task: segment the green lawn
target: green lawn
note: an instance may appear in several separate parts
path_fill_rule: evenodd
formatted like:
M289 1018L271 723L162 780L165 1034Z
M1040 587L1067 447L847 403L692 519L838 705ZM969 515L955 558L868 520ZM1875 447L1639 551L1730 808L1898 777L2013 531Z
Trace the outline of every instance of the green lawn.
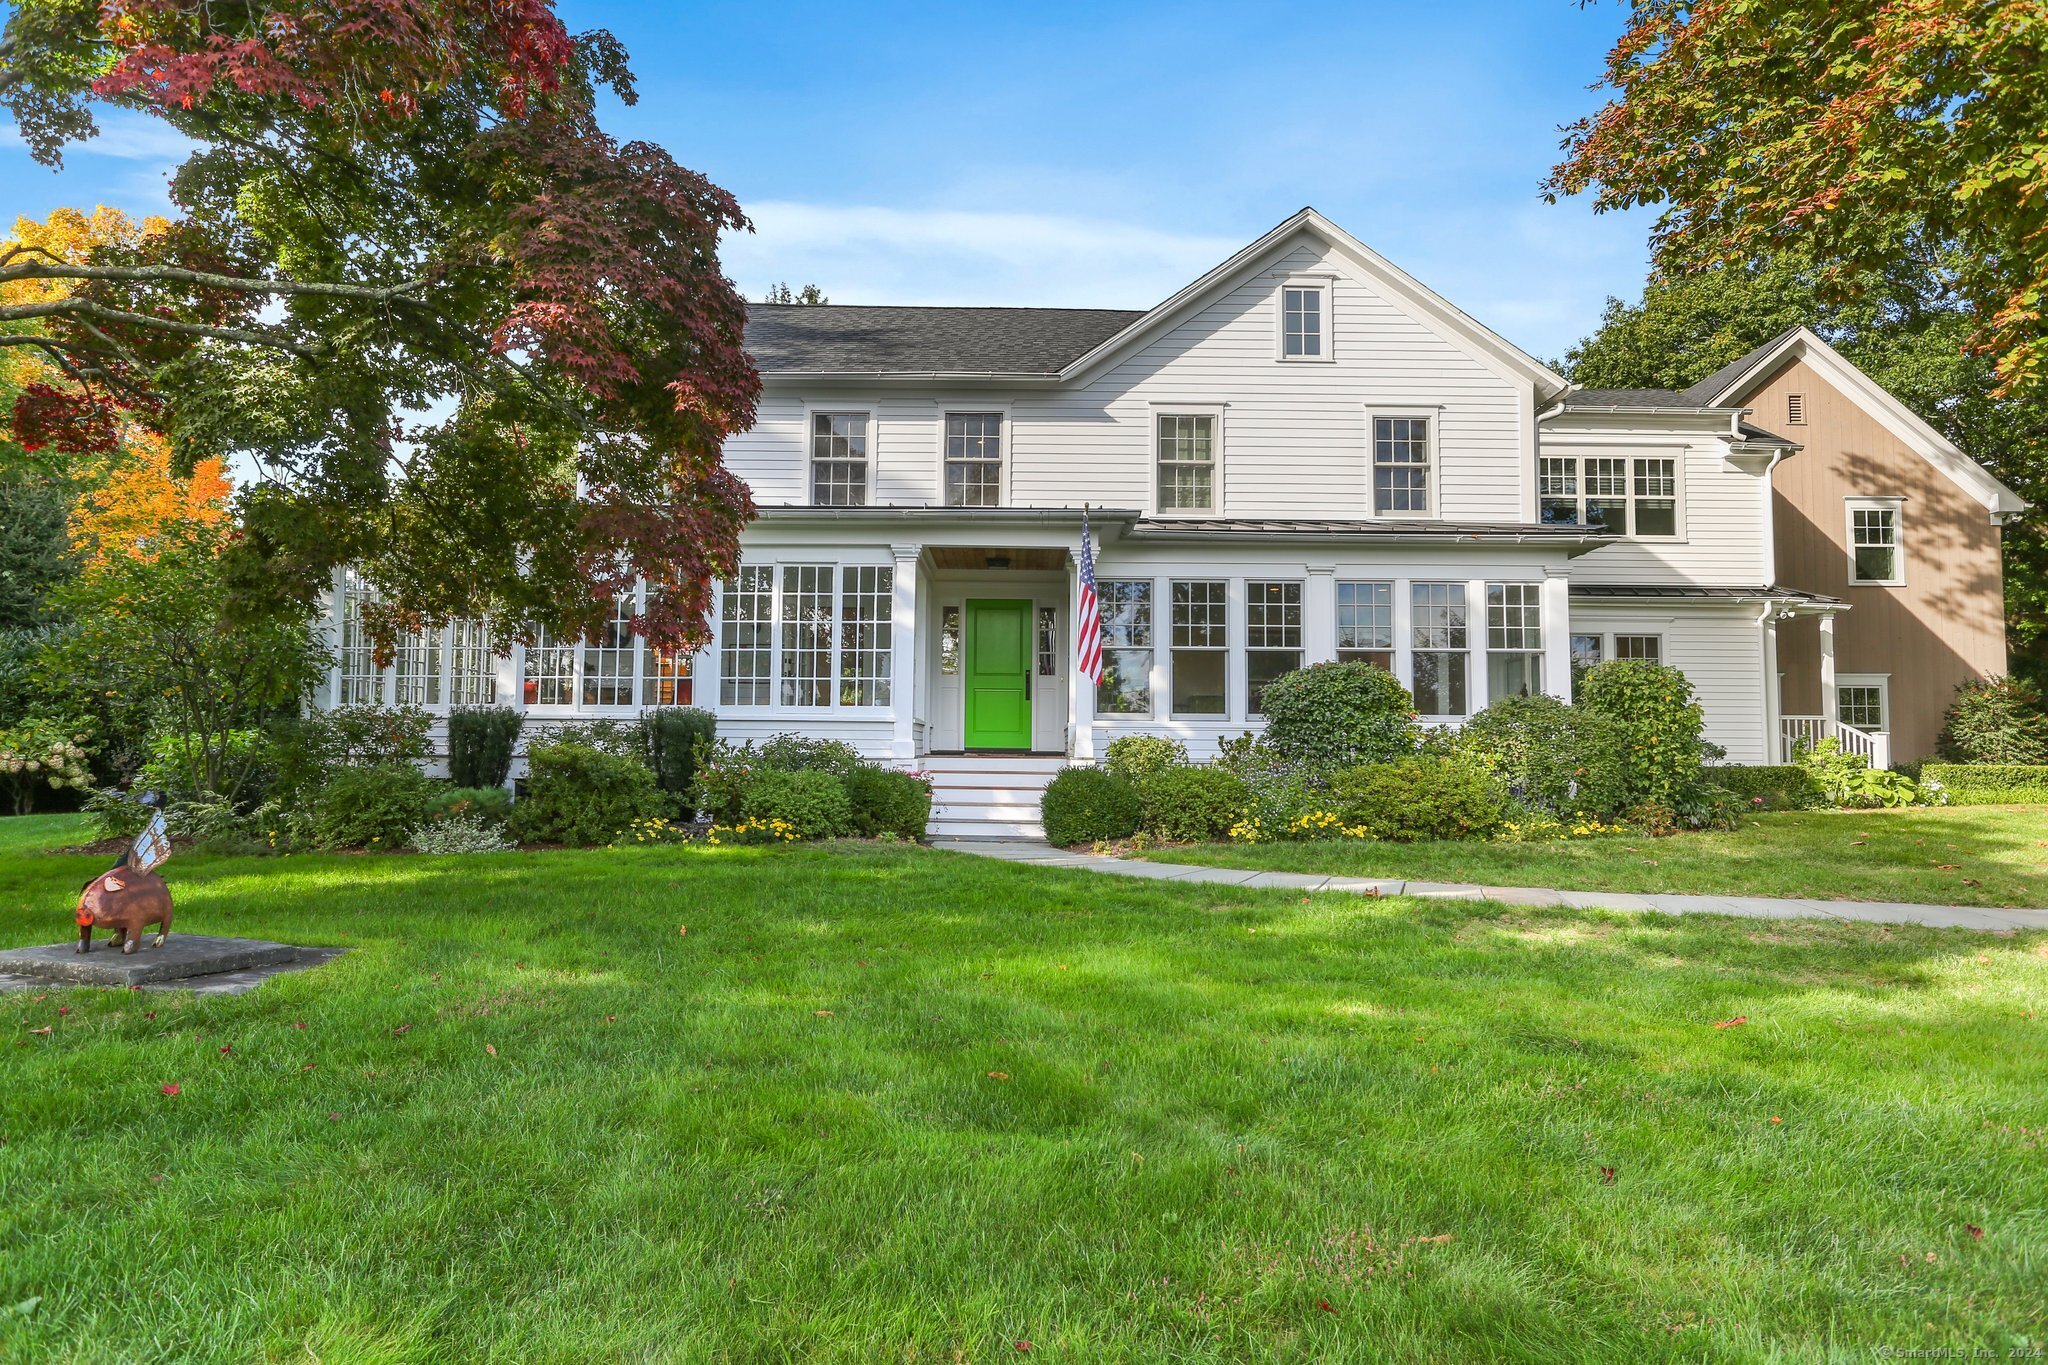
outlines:
M1365 877L1589 890L1809 897L1990 906L2048 907L2048 811L2040 807L1976 807L1847 812L1776 813L1743 818L1738 830L1652 838L1636 834L1542 843L1451 842L1402 844L1351 841L1174 847L1137 855L1160 861Z
M2048 1345L2048 1085L2048 935L1560 912L1183 886L1003 864L925 849L845 847L173 861L179 928L350 946L348 956L235 999L83 990L0 997L12 1040L0 1063L0 1361L931 1361L1058 1360L1870 1360L1877 1349ZM30 853L76 832L76 821L0 822L0 947L68 938L75 888L105 860Z

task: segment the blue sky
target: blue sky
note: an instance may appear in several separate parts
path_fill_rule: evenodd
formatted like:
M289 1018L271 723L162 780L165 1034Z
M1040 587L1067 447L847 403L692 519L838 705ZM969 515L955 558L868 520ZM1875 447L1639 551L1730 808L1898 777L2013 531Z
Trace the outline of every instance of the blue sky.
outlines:
M626 4L561 0L572 28L609 27L628 45L643 98L607 120L621 135L651 139L736 193L758 229L726 244L727 271L755 298L772 280L820 284L835 302L1064 304L1139 307L1157 302L1302 205L1311 203L1491 327L1548 359L1594 325L1605 297L1640 293L1649 214L1595 216L1580 202L1546 207L1535 190L1555 157L1558 125L1590 110L1601 58L1624 18L1618 1L1583 8L1569 0L1470 0L1466 3L990 5ZM104 201L138 212L163 208L163 171L181 155L177 139L146 119L120 117L56 177L31 162L9 130L0 130L5 216Z

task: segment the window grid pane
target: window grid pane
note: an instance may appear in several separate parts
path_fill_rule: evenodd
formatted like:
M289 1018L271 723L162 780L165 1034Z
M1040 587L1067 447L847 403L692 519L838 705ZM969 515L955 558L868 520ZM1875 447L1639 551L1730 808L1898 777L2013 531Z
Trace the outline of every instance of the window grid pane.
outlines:
M783 566L781 587L780 700L784 706L822 707L831 705L833 662L834 571L831 566Z
M1171 707L1174 715L1221 715L1227 713L1227 583L1221 580L1175 581L1171 586Z
M1145 580L1099 580L1097 584L1098 607L1101 619L1103 674L1096 691L1096 709L1099 714L1150 715L1152 708L1150 677L1153 657L1152 582Z
M1374 506L1377 513L1429 512L1429 419L1417 417L1379 417L1374 419Z
M1158 499L1161 510L1208 511L1214 508L1214 417L1207 414L1161 414L1157 421Z
M1617 634L1614 638L1615 658L1620 659L1634 659L1661 663L1661 635L1627 635Z
M1895 509L1889 508L1853 508L1852 513L1853 566L1855 578L1862 581L1888 581L1897 577L1897 530Z
M583 650L582 703L587 706L624 706L633 703L634 665L637 641L630 628L633 611L633 594L627 591L615 596L611 616L595 637L586 641Z
M1469 660L1465 585L1461 583L1416 583L1411 586L1411 619L1413 694L1419 714L1448 716L1465 714Z
M772 699L771 676L773 629L773 568L766 566L742 566L736 578L726 582L720 626L720 693L722 705L768 705Z
M1532 583L1487 584L1488 606L1488 647L1492 650L1538 650L1542 649L1540 585Z
M842 569L841 616L841 652L839 700L841 705L868 706L886 705L890 702L893 653L893 568L848 565Z
M1001 503L1001 413L953 413L946 415L945 500L949 506L992 507Z
M1300 649L1302 645L1302 585L1297 582L1248 582L1246 586L1247 630L1247 647L1257 649Z
M1881 732L1884 728L1883 688L1870 685L1843 685L1838 687L1838 715L1841 723L1857 729Z
M1058 619L1057 609L1052 607L1039 607L1037 615L1037 674L1041 677L1057 677L1059 672Z
M868 414L864 412L814 414L812 437L813 473L813 504L825 506L863 506L867 500L868 438Z
M1392 584L1385 582L1338 582L1336 586L1337 646L1341 656L1344 651L1385 651L1393 648L1393 631Z
M548 630L544 628L539 631L533 644L527 648L522 693L527 705L571 705L574 700L574 648L559 640Z

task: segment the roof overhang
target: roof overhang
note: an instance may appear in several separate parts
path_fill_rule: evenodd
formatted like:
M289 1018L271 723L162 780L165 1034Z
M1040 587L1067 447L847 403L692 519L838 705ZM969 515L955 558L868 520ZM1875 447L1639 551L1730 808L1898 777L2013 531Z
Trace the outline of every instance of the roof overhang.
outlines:
M1801 326L1790 330L1773 345L1757 354L1744 370L1727 378L1710 398L1715 403L1729 404L1745 400L1789 361L1802 360L1864 408L1870 415L1984 506L1996 522L2026 511L2030 504L1809 329Z

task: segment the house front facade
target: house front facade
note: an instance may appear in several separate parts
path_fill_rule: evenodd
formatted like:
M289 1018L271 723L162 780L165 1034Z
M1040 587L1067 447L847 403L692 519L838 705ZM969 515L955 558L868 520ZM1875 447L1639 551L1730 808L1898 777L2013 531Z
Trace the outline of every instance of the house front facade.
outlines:
M1394 671L1429 722L1454 725L1499 697L1538 691L1569 698L1576 672L1604 658L1650 657L1683 669L1704 701L1709 737L1735 762L1777 761L1806 718L1884 756L1885 736L1806 700L1806 637L1833 642L1862 609L1852 596L1781 574L1781 472L1814 454L1737 392L1579 391L1311 210L1303 210L1153 310L755 306L746 337L764 378L758 420L724 451L762 512L743 537L743 564L717 594L713 644L690 658L663 657L631 635L632 599L600 639L500 649L464 624L402 642L390 667L372 661L349 583L334 595L335 702L522 705L534 721L632 715L648 705L695 704L717 712L721 737L740 741L790 731L843 739L874 757L936 774L935 832L1024 833L1036 824L1036 790L1061 763L1093 761L1120 734L1172 734L1198 756L1261 722L1260 693L1271 678L1322 659L1368 659ZM1073 658L1084 520L1094 549L1105 668L1099 687L1079 675ZM2004 664L1974 637L1960 656L1985 673ZM1996 528L1986 590L1996 616ZM1883 721L1905 722L1896 683Z

